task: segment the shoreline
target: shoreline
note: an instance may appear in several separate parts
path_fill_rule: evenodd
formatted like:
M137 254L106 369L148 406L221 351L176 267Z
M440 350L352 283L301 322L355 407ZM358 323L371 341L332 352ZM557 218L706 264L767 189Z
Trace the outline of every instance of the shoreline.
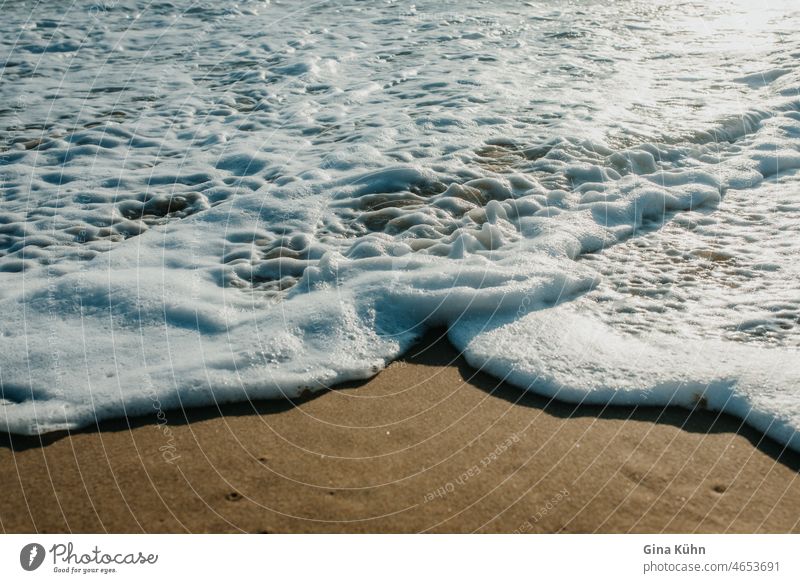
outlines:
M352 383L297 401L266 401L167 411L163 415L102 422L97 429L32 436L0 435L0 485L6 494L0 502L0 526L3 532L641 532L800 532L800 457L731 415L677 408L574 406L518 390L468 366L439 331L434 331L405 356L368 381Z

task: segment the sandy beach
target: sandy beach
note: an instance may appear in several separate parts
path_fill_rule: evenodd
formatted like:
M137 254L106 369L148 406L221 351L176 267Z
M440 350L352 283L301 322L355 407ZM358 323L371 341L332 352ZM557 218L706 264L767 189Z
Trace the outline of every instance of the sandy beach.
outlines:
M333 2L6 2L0 24L0 486L0 533L340 532L657 533L800 533L800 65L800 3L583 1ZM574 402L555 402L518 388L527 386Z
M703 411L578 407L548 401L500 383L468 366L438 332L369 381L315 395L302 402L258 402L190 410L154 412L153 416L105 423L92 430L34 438L4 435L0 444L0 526L3 532L242 532L265 533L306 532L705 532L800 532L800 456L768 440L733 417Z

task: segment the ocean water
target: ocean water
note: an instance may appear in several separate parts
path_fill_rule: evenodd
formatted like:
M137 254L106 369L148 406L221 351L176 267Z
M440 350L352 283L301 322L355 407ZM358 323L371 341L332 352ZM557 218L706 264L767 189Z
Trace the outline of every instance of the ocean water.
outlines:
M521 388L570 402L697 407L732 413L788 447L800 451L800 7L789 1L507 1L156 2L113 0L102 2L0 2L0 429L26 435L86 426L106 418L152 414L165 408L299 395L375 374L434 326L447 326L450 339L471 363Z

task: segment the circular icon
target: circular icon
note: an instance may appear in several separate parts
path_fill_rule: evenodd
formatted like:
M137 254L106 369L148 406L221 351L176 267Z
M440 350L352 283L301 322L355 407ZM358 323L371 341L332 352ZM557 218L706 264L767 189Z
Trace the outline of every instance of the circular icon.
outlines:
M27 571L33 571L40 567L45 558L45 550L43 546L37 543L30 543L23 547L20 553L20 563L23 569Z

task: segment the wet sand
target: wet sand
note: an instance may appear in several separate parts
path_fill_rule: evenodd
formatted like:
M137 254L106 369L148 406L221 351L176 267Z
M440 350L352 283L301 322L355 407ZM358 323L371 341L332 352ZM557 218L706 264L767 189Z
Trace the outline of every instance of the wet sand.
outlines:
M800 532L800 458L728 415L679 409L576 407L526 394L470 368L438 333L429 335L414 351L369 381L338 388L299 402L258 402L190 410L101 424L97 429L41 437L0 436L0 527L4 532L535 532Z

